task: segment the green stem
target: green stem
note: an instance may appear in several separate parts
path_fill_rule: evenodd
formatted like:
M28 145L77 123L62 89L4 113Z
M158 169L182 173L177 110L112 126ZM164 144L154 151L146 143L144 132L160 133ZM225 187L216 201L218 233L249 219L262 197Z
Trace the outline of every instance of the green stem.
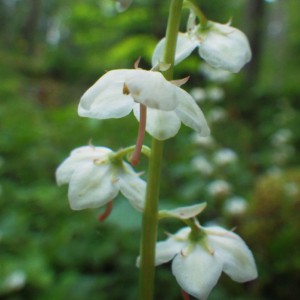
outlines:
M151 153L148 172L147 185L146 201L142 224L141 250L140 271L139 294L139 300L152 300L154 296L155 257L155 249L157 237L158 213L158 205L160 182L160 177L163 152L163 141L159 141L154 138L152 140ZM170 81L173 77L173 72L174 58L176 46L177 36L179 29L180 20L183 0L171 0L168 24L166 34L166 46L164 56L165 62L171 64L171 66L168 70L164 72L164 76Z
M116 152L113 156L116 159L123 159L124 156L129 156L127 155L131 154L135 151L136 145L132 145L134 146L127 147ZM143 145L141 149L141 153L148 157L149 158L151 153L151 149L148 147L144 145Z
M155 269L154 265L155 253L155 248L157 236L157 218L158 204L160 181L160 174L163 151L163 142L153 138L152 143L148 177L146 201L145 210L143 216L142 228L141 251L140 279L139 294L139 300L152 300L154 292L154 281Z
M178 33L179 29L181 14L183 0L172 0L171 2L169 16L166 33L166 46L164 54L164 62L168 64L170 64L170 68L163 72L164 75L167 80L173 80L174 62L175 54L177 38Z

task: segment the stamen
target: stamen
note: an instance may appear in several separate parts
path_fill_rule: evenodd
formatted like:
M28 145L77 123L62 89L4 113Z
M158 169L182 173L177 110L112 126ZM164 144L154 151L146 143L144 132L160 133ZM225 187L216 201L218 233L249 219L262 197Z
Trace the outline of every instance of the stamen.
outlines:
M123 94L125 95L129 95L130 93L130 92L126 84L124 82L123 89Z
M112 210L113 206L113 202L111 201L107 203L104 213L98 216L98 220L101 222L105 221L110 214Z
M181 293L184 300L190 300L189 294L187 294L182 288Z
M142 148L145 134L146 122L147 108L145 105L141 104L140 105L140 118L138 135L136 143L136 146L131 160L131 164L134 166L138 165Z

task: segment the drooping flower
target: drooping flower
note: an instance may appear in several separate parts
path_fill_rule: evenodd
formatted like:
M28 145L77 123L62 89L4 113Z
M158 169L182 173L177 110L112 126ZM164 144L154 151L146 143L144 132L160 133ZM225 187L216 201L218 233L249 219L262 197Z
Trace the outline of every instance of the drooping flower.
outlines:
M149 71L138 69L122 69L106 72L93 86L88 89L82 97L79 104L78 112L80 116L99 119L118 118L126 116L133 110L135 116L139 121L140 104L145 105L147 109L146 131L158 140L164 140L172 137L177 134L181 125L181 122L197 131L203 136L209 135L209 129L203 113L192 97L186 92L174 83L167 81L161 73L156 71Z
M213 288L216 284L222 272L226 273L233 280L239 282L245 282L253 280L257 277L257 271L255 262L252 253L242 239L236 234L231 231L226 230L218 226L206 227L199 227L199 232L195 234L188 226L180 230L176 234L172 235L165 241L158 242L156 248L156 255L155 262L156 266L172 260L172 272L181 288L191 295L202 300L206 299Z
M229 71L233 73L239 72L242 67L251 60L251 51L248 40L243 32L227 24L222 24L210 21L203 27L200 25L196 25L185 33L178 33L175 58L175 64L179 63L190 55L195 48L199 47L199 55L210 65L215 68ZM157 45L153 54L152 61L153 66L163 60L163 50L165 46L165 38L163 38Z
M68 158L63 161L56 171L56 179L58 185L69 184L68 195L71 208L75 210L79 210L87 208L95 208L103 206L107 204L118 195L119 191L127 198L133 207L139 211L143 211L144 203L146 184L133 169L129 164L114 156L114 152L106 147L83 146L73 150Z

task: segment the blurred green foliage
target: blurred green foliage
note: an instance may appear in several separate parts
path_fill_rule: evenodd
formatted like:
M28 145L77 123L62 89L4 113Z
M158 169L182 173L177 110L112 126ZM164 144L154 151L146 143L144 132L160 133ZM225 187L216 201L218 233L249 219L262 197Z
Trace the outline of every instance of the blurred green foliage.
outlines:
M138 254L141 219L121 197L115 201L113 213L104 224L96 222L101 210L70 211L67 199L67 187L57 188L54 175L57 165L75 148L87 144L91 138L94 144L106 146L115 150L134 143L138 124L132 115L122 119L100 121L77 117L77 104L83 92L107 70L117 68L131 68L138 57L142 56L141 67L150 68L151 55L156 43L164 34L167 18L168 1L151 0L136 0L128 11L118 15L111 0L47 0L0 0L0 177L0 299L14 300L21 299L136 299L138 272L134 263ZM198 201L208 201L208 207L201 217L200 222L216 222L228 228L237 226L237 231L251 247L257 260L260 276L256 282L242 285L231 282L225 275L209 299L297 299L300 266L298 213L299 209L299 157L296 153L300 143L299 82L298 66L300 41L298 3L293 0L268 2L258 1L201 1L208 18L225 23L233 16L233 25L251 33L256 24L245 21L251 3L264 3L264 12L255 16L262 20L260 47L253 49L254 61L238 75L221 82L210 80L203 72L203 67L196 53L176 68L176 78L191 76L186 90L203 95L197 99L209 121L213 139L206 143L184 126L177 136L166 143L161 192L161 207L192 204ZM170 271L170 265L158 267L156 298L161 299L181 299L179 289ZM165 220L159 233L160 240L165 237L164 230L175 232L181 224ZM227 209L238 197L246 203L246 210ZM236 157L229 161L219 158L230 149ZM148 164L144 159L138 169L144 170ZM187 16L185 11L181 29ZM258 69L252 67L258 61ZM145 143L149 145L149 136Z

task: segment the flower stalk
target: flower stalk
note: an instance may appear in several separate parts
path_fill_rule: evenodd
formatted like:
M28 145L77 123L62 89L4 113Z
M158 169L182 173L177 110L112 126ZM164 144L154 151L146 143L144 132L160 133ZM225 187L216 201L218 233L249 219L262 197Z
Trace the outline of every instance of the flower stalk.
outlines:
M153 138L152 142L151 153L149 164L145 209L144 211L142 225L141 250L140 278L139 287L139 300L152 300L154 296L155 256L155 250L157 237L158 213L158 203L160 183L160 177L163 152L163 142ZM162 72L167 80L172 80L173 76L173 69L177 35L178 34L183 0L171 0L170 9L166 35L166 45L164 55L164 63L170 64L170 66L166 71Z
M136 148L136 145L132 145L134 146L125 147L127 148L122 149L115 153L114 158L117 159L121 159L125 156L127 156L129 161L130 160L132 159L132 156ZM148 158L150 158L151 150L150 148L144 145L143 145L140 151L143 154Z

